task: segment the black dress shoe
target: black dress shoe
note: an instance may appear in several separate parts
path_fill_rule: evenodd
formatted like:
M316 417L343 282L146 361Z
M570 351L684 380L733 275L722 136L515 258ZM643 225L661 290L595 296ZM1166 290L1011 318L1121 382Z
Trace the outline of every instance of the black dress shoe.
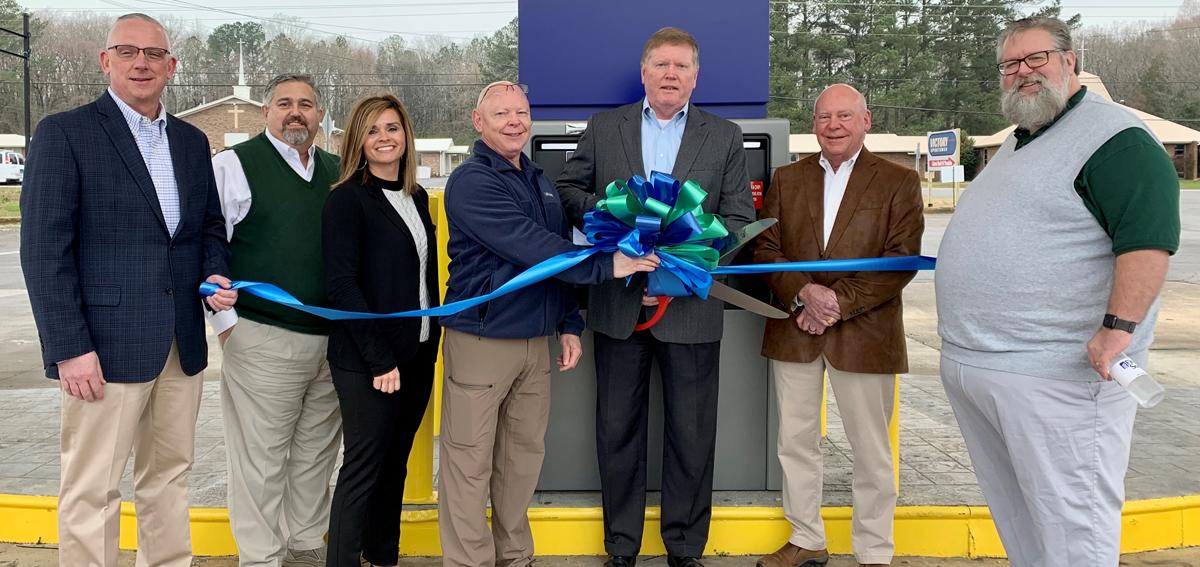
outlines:
M667 560L668 567L704 567L697 557L680 557L668 555Z
M604 563L604 567L635 567L637 560L637 556L626 556L610 555L607 561Z

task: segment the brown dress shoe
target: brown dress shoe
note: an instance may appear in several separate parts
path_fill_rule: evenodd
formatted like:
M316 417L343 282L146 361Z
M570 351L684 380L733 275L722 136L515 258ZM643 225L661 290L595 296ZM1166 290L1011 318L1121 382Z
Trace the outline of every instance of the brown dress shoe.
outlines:
M827 550L811 550L803 549L788 542L775 553L763 557L757 561L757 567L824 567L830 559Z

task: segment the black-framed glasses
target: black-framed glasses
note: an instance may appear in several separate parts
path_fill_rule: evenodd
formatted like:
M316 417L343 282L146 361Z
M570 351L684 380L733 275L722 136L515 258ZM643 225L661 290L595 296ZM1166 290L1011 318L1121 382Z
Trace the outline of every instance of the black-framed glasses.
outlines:
M477 106L481 103L488 93L494 90L501 92L499 89L506 91L514 89L518 89L523 93L528 94L529 90L529 86L527 84L506 82L508 83L504 83L494 84L487 87L481 94L477 102Z
M140 52L144 52L147 61L152 62L162 62L170 53L168 49L152 47L141 48L130 45L115 45L107 48L114 51L119 59L126 60L135 60Z
M1023 61L1030 69L1035 69L1043 66L1047 64L1051 53L1056 53L1065 52L1065 50L1059 49L1051 49L1030 54L1023 58L1001 62L996 66L1001 74L1005 76L1015 74L1019 71L1020 65Z

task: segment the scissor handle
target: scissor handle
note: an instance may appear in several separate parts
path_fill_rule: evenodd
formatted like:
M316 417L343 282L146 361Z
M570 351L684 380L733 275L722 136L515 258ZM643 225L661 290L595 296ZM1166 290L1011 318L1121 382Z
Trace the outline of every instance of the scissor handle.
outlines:
M667 296L659 296L657 309L653 316L645 322L634 326L634 331L640 331L648 329L657 323L663 316L667 307L671 300L671 297Z

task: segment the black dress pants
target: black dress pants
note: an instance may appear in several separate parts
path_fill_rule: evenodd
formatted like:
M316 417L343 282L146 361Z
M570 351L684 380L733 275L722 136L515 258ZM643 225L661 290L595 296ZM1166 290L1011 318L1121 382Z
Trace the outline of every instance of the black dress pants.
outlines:
M375 565L396 565L398 561L401 512L408 457L431 396L438 341L430 340L421 344L413 358L399 367L401 389L389 395L373 388L373 375L331 367L332 378L340 401L344 434L344 455L333 498L330 518L327 565L331 567L360 567L360 556Z
M646 474L649 392L652 358L658 359L662 377L665 422L661 501L661 534L669 555L695 557L702 556L709 534L717 420L720 343L686 344L660 342L648 331L635 331L629 339L618 340L599 333L594 334L598 400L596 435L602 493L606 552L613 555L639 555L643 531L646 502Z

